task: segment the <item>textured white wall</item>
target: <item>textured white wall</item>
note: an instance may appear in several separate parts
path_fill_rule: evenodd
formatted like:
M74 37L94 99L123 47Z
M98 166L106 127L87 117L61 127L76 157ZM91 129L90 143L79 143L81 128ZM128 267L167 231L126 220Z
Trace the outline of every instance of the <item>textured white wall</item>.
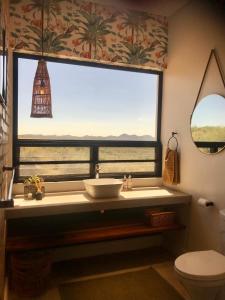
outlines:
M215 155L211 155L202 154L195 146L192 141L190 130L190 118L207 61L212 48L216 48L220 57L223 69L225 73L225 12L217 11L206 1L193 1L169 19L169 67L165 73L164 80L163 114L162 121L162 139L165 149L167 141L172 131L176 130L180 134L178 135L181 152L181 183L178 188L193 195L193 201L191 209L191 223L189 241L189 249L198 250L211 248L220 250L219 217L218 210L225 207L225 150L219 154ZM203 89L201 97L210 93L216 92L225 96L225 92L217 70L213 61ZM199 196L210 199L215 202L216 206L215 208L204 209L198 206L196 202Z

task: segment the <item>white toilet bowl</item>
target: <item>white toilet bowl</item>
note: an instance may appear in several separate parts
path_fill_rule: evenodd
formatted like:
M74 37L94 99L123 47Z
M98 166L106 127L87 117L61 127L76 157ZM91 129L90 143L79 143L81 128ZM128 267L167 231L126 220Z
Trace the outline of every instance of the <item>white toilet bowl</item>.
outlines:
M225 256L213 250L203 251L189 252L182 255L178 257L175 261L175 265L174 267L178 277L181 282L187 290L192 300L215 300L220 291L225 285Z

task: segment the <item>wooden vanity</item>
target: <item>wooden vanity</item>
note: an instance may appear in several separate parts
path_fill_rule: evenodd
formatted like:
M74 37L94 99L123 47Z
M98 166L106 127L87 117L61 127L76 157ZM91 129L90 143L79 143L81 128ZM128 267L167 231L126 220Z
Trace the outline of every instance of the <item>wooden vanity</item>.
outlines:
M162 187L152 187L150 188L138 188L128 192L123 192L119 198L94 200L88 196L86 192L81 192L49 194L42 201L30 200L25 200L21 197L15 197L15 207L6 209L5 214L7 221L7 233L6 248L7 252L12 252L62 247L88 243L121 239L156 234L173 230L183 230L185 226L179 221L175 224L169 226L151 227L145 223L144 216L144 212L146 208L173 210L180 205L185 206L189 204L191 200L191 196L187 194Z

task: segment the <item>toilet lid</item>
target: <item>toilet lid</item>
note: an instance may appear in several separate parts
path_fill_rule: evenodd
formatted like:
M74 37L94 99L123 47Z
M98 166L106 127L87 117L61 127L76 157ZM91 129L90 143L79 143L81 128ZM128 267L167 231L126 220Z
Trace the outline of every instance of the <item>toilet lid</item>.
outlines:
M178 257L175 261L175 268L183 277L191 279L206 280L216 280L225 279L225 256L213 250L207 251L199 251L186 253Z

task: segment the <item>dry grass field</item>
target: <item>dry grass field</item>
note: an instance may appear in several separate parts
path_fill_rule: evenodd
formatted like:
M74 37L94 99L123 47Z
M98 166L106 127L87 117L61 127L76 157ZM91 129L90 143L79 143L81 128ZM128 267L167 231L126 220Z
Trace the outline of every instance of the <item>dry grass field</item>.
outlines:
M81 161L90 161L90 148L88 147L22 147L20 153L21 162L34 161L32 162L42 161L40 162L49 161L61 161L76 160L78 163L74 164L44 164L22 165L20 169L20 176L41 175L41 176L48 175L68 175L75 174L80 175L85 174L89 174L90 164L88 163L79 163ZM136 162L134 160L147 160L155 158L155 152L154 148L116 147L99 147L99 160L103 161L100 165L101 169L100 173L121 173L126 174L134 172L149 172L154 171L154 163L150 162ZM115 160L118 162L112 163L103 163L108 160ZM126 162L128 163L120 162L122 160L133 160L134 162Z

